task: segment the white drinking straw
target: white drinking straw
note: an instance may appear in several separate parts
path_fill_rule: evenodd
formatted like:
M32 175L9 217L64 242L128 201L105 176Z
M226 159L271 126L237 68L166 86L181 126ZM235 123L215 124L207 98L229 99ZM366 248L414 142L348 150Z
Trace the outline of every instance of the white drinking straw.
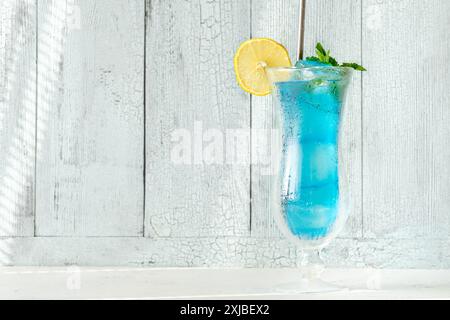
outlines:
M298 60L302 60L303 59L304 49L304 32L305 18L305 14L306 0L299 0L299 16L298 33L298 37L297 56Z

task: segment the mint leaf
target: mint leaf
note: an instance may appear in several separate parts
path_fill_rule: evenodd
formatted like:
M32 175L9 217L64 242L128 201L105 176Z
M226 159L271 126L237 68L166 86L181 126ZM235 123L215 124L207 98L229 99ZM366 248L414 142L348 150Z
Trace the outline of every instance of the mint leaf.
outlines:
M316 48L317 61L333 66L337 66L339 65L335 58L331 57L330 52L331 54L330 50L326 51L321 43L317 43Z
M326 56L327 54L327 53L320 42L319 41L316 45L316 53L320 53L322 56Z
M329 62L330 62L330 57L331 59L330 54L330 50L328 50L326 56L326 61Z
M322 62L321 61L318 57L312 56L308 57L305 59L308 61Z
M365 68L358 64L354 63L344 63L340 65L339 64L335 58L330 55L330 51L325 50L323 46L319 41L316 46L316 56L307 57L306 60L311 61L319 62L330 65L336 67L340 66L345 67L349 67L359 71L367 71Z
M329 59L329 63L333 66L339 66L339 64L336 60L336 59L330 56Z
M354 63L344 63L340 66L345 67L349 67L359 71L367 71L364 67L358 64Z
M327 63L327 58L325 54L324 56L321 52L317 51L316 53L320 61L323 62Z
M316 48L316 54L320 61L320 62L327 63L328 63L328 55L324 48L323 47L321 43L317 43Z

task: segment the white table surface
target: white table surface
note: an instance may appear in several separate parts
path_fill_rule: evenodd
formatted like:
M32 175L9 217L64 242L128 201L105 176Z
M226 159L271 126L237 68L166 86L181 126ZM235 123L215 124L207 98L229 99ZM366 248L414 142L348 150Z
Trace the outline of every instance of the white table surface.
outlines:
M299 270L292 269L174 269L129 268L59 267L55 268L3 267L0 271L0 299L203 299L450 299L450 270L386 270L364 269L327 269L323 274L323 279L338 285L345 286L348 290L327 293L289 294L276 292L277 285L297 279Z

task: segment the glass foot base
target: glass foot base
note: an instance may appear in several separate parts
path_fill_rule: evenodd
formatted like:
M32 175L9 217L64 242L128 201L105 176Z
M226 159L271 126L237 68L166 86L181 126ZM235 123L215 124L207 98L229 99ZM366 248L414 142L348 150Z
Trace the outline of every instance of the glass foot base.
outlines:
M319 293L334 292L347 291L348 288L340 286L321 280L320 278L309 279L301 279L297 281L287 282L289 283L283 283L275 287L275 292L285 294L291 294L314 293Z

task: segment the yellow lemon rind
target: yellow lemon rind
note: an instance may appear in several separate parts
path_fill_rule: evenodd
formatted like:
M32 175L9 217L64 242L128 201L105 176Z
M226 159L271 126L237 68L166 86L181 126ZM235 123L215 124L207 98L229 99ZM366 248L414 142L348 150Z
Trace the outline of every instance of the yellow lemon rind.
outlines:
M271 93L271 90L263 91L264 92L254 90L254 89L246 85L244 81L241 78L238 68L238 60L240 55L240 51L246 46L253 42L260 41L269 41L273 44L281 49L285 54L290 65L291 65L291 61L289 57L289 54L287 50L283 45L272 39L268 38L254 38L246 41L241 44L238 48L235 55L233 60L234 64L234 69L237 81L240 87L246 92L256 96L265 96Z

